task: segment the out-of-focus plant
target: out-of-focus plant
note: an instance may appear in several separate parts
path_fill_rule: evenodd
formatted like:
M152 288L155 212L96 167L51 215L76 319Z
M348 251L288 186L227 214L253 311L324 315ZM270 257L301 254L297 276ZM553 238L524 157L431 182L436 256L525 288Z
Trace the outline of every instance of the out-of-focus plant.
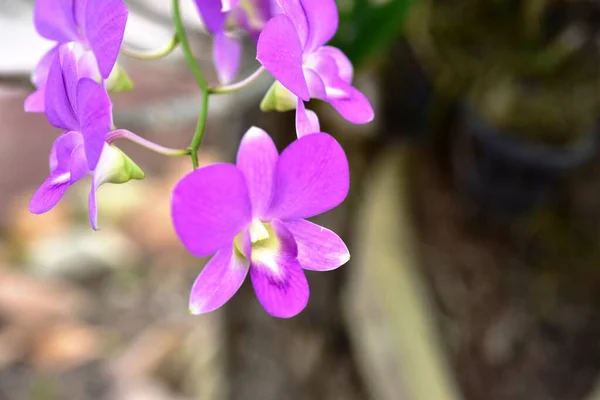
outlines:
M359 67L363 65L369 60L384 53L386 50L403 31L406 19L412 6L420 0L337 0L340 13L340 27L336 36L332 42L334 46L340 48L352 61L355 66Z
M411 42L431 74L438 90L450 96L463 98L470 107L499 129L529 140L555 146L562 146L578 141L582 135L588 134L600 112L600 57L597 28L600 17L600 4L587 0L496 0L492 1L464 0L435 1L429 0L415 9L411 16L408 29Z

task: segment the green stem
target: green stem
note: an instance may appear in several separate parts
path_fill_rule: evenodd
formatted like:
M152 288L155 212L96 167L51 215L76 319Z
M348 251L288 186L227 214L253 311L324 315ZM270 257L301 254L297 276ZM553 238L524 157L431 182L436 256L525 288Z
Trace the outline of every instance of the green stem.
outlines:
M202 100L201 108L199 113L196 127L194 135L189 149L192 161L193 167L195 169L199 168L198 155L198 150L200 146L204 133L208 112L209 101L209 97L210 93L206 90L202 92Z
M125 55L134 58L142 60L151 60L160 59L167 56L174 51L177 47L179 43L179 39L176 33L169 43L161 49L153 52L149 52L139 53L133 50L127 48L123 46L121 52Z
M211 94L226 94L236 92L241 90L247 87L256 81L266 70L263 65L254 72L249 76L243 80L232 84L213 88L209 89Z
M182 21L181 16L180 4L179 0L172 0L173 14L173 20L176 33L187 63L199 87L203 91L208 91L208 85L200 68L199 67L193 54L188 40L185 31Z
M196 128L190 145L188 150L192 160L193 168L196 169L199 167L198 156L198 152L204 133L208 112L209 98L210 94L208 84L193 54L182 23L180 5L179 0L172 0L173 14L173 20L176 33L187 63L198 85L202 92L202 102L198 117Z

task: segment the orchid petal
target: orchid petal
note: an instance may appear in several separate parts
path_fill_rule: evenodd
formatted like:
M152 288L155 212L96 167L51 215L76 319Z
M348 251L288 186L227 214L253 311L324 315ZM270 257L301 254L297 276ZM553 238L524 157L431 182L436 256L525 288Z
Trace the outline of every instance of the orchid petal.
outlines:
M315 112L306 109L304 103L298 98L296 113L296 130L298 138L299 138L308 134L320 132L320 125L318 117Z
M342 79L347 83L351 83L353 78L353 66L351 62L348 58L342 51L335 47L329 46L323 46L314 52L313 54L319 57L320 56L325 55L334 59L338 69L338 76Z
M26 99L24 103L24 110L27 112L32 112L36 113L45 111L45 88L47 81L50 68L58 52L59 46L55 46L42 57L38 63L32 74L32 83L36 86L37 90L30 94Z
M241 57L241 43L236 38L230 37L224 32L221 33L217 34L216 33L213 39L213 53L216 70L221 84L227 84L231 82L235 79L239 68Z
M341 98L328 98L327 101L348 121L355 124L363 124L372 121L374 117L374 111L368 99L358 90L351 85L347 85L343 90L347 93L347 97Z
M104 141L101 150L101 156L93 172L92 181L89 197L89 216L91 225L94 230L98 230L98 218L97 191L101 185L110 181L114 174L115 166L119 165L120 156L120 152ZM80 170L85 169L88 165L85 154L87 151L83 145L79 149L79 157L71 157L78 162L72 167L73 174L77 174L76 167Z
M256 42L260 33L270 18L275 14L271 12L271 0L252 0L249 2L247 1L228 13L228 18L237 26L247 32L254 42Z
M309 286L305 275L297 259L297 246L291 233L279 222L275 220L271 223L277 240L271 245L259 246L255 244L252 249L252 258L250 272L251 280L259 302L268 313L276 317L287 318L295 316L306 307L309 297Z
M24 106L24 111L34 113L41 113L45 112L45 86L41 86L41 87L33 92L25 99Z
M60 51L55 57L49 71L46 86L45 108L48 121L55 126L67 130L78 130L79 124L71 98L74 97L71 93L72 81L77 78L78 71L71 52L65 51L67 47L61 47Z
M89 215L89 219L93 230L99 230L98 223L98 217L97 194L97 187L93 184L92 184L89 195L88 203Z
M292 22L286 15L281 14L272 18L266 25L259 38L257 46L257 58L273 76L278 81L296 95L305 101L309 100L310 96L306 81L303 74L302 67L302 47L295 28Z
M227 12L232 10L239 2L239 0L222 0L222 7L221 11L223 12Z
M59 46L55 46L46 53L42 57L35 68L32 75L32 81L36 87L40 88L38 87L45 85L48 78L49 71L55 57L58 52Z
M78 40L79 37L73 11L73 0L63 0L59 1L53 0L37 0L35 5L34 16L34 22L37 32L44 38L63 43Z
M216 251L232 244L235 236L245 228L251 221L251 204L245 179L242 173L237 167L227 164L214 164L193 171L181 180L174 189L172 200L172 219L176 232L186 248L193 254L201 257L211 255Z
M112 106L110 100L106 91L102 85L88 78L84 78L79 81L77 89L77 95L79 115L81 123L81 131L84 138L85 152L88 164L91 170L95 169L103 149L106 137L112 124Z
M85 12L85 36L96 58L101 75L104 79L108 78L113 68L120 50L123 39L126 24L128 16L128 10L122 0L87 0Z
M313 70L317 73L324 85L327 98L344 98L349 96L345 89L350 85L340 77L337 64L334 58L324 53L314 53L309 56L304 65L311 70ZM323 97L319 97L317 98L324 99Z
M247 131L242 140L237 155L237 166L244 175L252 205L253 211L253 216L261 217L269 206L273 189L273 182L275 169L279 155L277 149L270 136L264 130L254 127Z
M85 32L85 25L86 21L85 20L86 16L87 4L88 0L75 0L73 4L75 22L80 32Z
M69 172L73 151L84 142L79 132L71 131L59 136L54 142L50 155L50 165L51 171L65 172Z
M326 228L305 220L285 221L285 226L293 235L298 248L298 259L303 269L317 271L327 271L335 269L346 263L350 258L349 250L341 238L334 232Z
M51 172L49 176L35 193L30 203L29 209L32 213L39 214L47 212L55 206L66 192L72 181L70 172L71 160L71 156L81 141L80 135L76 132L67 132L56 139L52 147L50 155L50 162Z
M303 72L309 88L310 97L323 100L327 100L327 94L325 85L318 73L313 70L309 68L304 68Z
M349 165L344 151L338 142L330 135L323 133L316 133L301 137L286 148L280 156L276 169L274 187L274 194L267 215L284 220L308 218L320 214L333 208L340 204L346 197L349 189Z
M90 174L91 171L88 166L87 160L85 154L85 149L83 144L80 144L75 147L70 156L70 163L69 167L70 175L70 183L71 185L86 176Z
M42 214L52 209L60 200L64 195L69 187L69 172L61 173L54 172L56 173L51 173L34 194L29 206L30 212L36 214Z
M87 50L82 53L78 59L77 65L78 65L79 78L86 77L98 82L102 81L102 77L100 73L95 55L92 51ZM107 82L111 80L109 78Z
M338 29L339 17L337 7L335 0L302 0L302 4L305 12L308 23L308 35L305 47L306 52L312 51L320 47L332 39Z
M302 4L302 0L277 0L278 5L281 7L282 11L292 22L294 26L301 43L301 47L304 49L308 40L309 32L309 26L305 10Z
M225 249L219 250L205 266L195 281L191 291L189 305L190 312L195 315L207 313L216 310L225 304L239 289L243 283L247 275L249 268L249 262L238 253L236 254L232 245Z
M221 0L194 0L199 13L207 29L214 34L224 32L225 28L225 20L227 14L222 12L222 5Z

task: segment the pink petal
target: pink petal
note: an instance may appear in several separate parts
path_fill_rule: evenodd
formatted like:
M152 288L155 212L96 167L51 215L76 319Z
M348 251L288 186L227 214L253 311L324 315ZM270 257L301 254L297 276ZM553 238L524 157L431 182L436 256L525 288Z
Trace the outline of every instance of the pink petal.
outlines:
M273 198L267 214L272 217L284 220L308 218L320 214L337 206L344 200L348 192L350 183L348 162L344 151L338 142L330 135L323 133L317 133L304 136L295 141L286 148L280 156L276 169Z
M207 29L214 34L224 32L225 28L225 21L227 14L221 11L222 7L221 0L194 0L199 13Z
M281 14L272 18L266 25L259 38L257 46L257 58L273 76L277 80L284 86L297 96L301 98L305 101L308 101L310 97L309 91L303 73L302 67L303 57L301 44L294 26L292 22L286 15Z
M91 171L95 169L103 149L106 137L112 125L112 106L110 100L106 91L102 85L88 78L82 78L78 83L77 91L78 111L82 132L84 139L85 152L88 164Z
M50 162L51 172L49 176L36 192L31 201L29 208L32 213L37 214L45 213L54 207L60 200L67 190L70 185L76 181L75 177L70 172L74 153L81 142L81 136L76 132L68 132L59 136L54 143L50 155Z
M38 87L45 85L48 77L49 71L55 57L58 52L59 46L55 46L50 50L46 53L42 57L38 63L32 75L32 81L36 87L40 88Z
M120 50L123 39L126 24L128 16L128 10L122 0L87 0L85 15L85 36L96 58L101 75L104 79L108 78L113 68Z
M306 109L304 104L302 100L298 99L296 113L296 130L298 138L299 138L308 134L320 132L320 125L318 117L315 112Z
M249 262L238 254L233 251L233 246L230 246L225 249L219 250L205 266L195 281L190 294L189 307L191 313L196 315L211 312L221 307L236 293L243 283L248 272L249 266Z
M297 249L293 236L279 221L272 221L272 225L279 243L274 249L269 246L262 248L253 247L250 274L253 286L259 301L265 310L273 316L283 318L293 317L303 310L307 305L309 297L309 286L303 271L296 257Z
M70 185L68 173L55 172L50 174L48 178L43 183L34 194L29 206L30 212L34 214L42 214L52 209L60 200L63 197Z
M308 23L308 36L305 48L307 52L313 51L326 43L332 39L338 29L339 19L337 7L335 0L302 0L302 4L305 12Z
M228 84L234 80L238 72L241 56L241 43L235 38L229 37L225 32L221 32L213 37L213 53L216 70L221 84Z
M374 111L368 99L358 90L352 86L348 85L343 90L347 93L348 97L344 98L329 98L327 101L348 121L355 124L363 124L372 121L374 117Z
M70 155L70 162L69 166L70 176L70 183L73 184L84 177L88 175L92 172L89 168L85 154L85 149L83 143L79 143L73 150Z
M47 81L50 68L58 52L59 46L55 46L42 57L38 63L32 75L32 82L38 89L27 97L24 104L24 110L27 112L32 112L36 113L45 111L45 88Z
M176 232L186 248L195 255L201 257L211 255L216 251L231 245L235 236L248 226L252 217L250 200L245 179L241 171L235 166L228 164L214 164L194 171L183 178L176 186L173 192L172 203L172 219Z
M262 216L268 207L271 199L273 182L276 164L279 156L277 149L270 136L264 130L254 127L247 131L242 140L237 155L237 165L245 177L253 209L253 215L258 217Z
M301 47L304 48L307 42L309 34L309 27L307 17L304 8L302 4L302 0L277 0L277 2L281 8L282 12L292 21L295 28L298 34L301 43Z
M313 70L305 67L303 71L309 89L310 97L323 100L326 100L327 98L326 88L320 76Z
M79 132L72 131L61 134L54 142L50 154L50 170L53 171L60 167L64 173L69 171L69 166L73 150L78 146L83 143L82 137Z
M62 43L78 40L79 37L74 14L73 0L37 0L35 5L34 16L34 23L38 33L45 38Z
M222 0L222 10L220 11L226 12L231 11L239 2L239 0Z
M337 65L335 59L327 54L319 53L314 53L309 56L305 62L305 71L308 69L313 70L319 76L325 87L326 97L331 98L344 98L349 96L345 89L350 85L340 77ZM326 99L319 96L320 99Z
M305 220L285 221L285 226L293 235L298 247L298 259L303 269L318 271L327 271L335 269L346 263L350 258L350 254L348 248L339 236L331 230Z
M32 93L25 99L24 106L24 111L34 113L41 113L45 112L45 86L41 86L40 88L36 90Z
M339 77L347 83L351 83L353 78L353 67L351 62L348 58L342 51L335 47L329 46L325 46L320 48L314 53L318 56L322 55L326 55L334 59L337 66L338 70Z
M96 195L97 191L97 187L92 183L89 195L88 203L89 213L89 217L92 228L96 231L98 230L98 214L97 197Z
M72 101L75 95L72 93L73 81L76 82L78 73L74 54L68 50L67 46L61 46L59 53L56 55L49 70L46 86L45 107L47 120L54 126L67 130L79 130L79 124Z

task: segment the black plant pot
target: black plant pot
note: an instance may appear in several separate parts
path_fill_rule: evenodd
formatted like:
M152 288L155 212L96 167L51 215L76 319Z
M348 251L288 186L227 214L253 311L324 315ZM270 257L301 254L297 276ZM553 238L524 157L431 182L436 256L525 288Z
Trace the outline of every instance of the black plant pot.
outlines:
M588 161L595 155L597 147L597 135L595 130L584 136L576 143L570 146L556 147L524 141L517 136L499 130L489 124L467 107L460 107L460 118L462 139L454 158L454 174L462 193L476 209L488 217L499 218L512 218L521 216L548 202L562 177Z

